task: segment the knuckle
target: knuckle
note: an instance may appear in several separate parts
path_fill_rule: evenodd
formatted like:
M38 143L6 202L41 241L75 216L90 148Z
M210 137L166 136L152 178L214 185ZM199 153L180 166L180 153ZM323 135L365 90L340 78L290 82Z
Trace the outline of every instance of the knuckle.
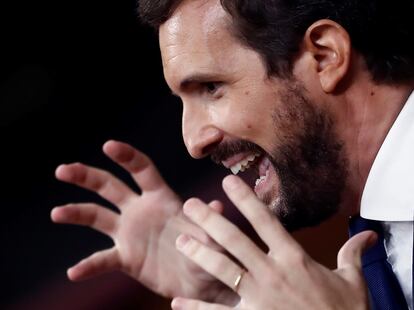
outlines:
M125 195L121 195L118 199L117 205L131 205L138 204L138 203L136 195L124 194Z
M147 168L150 167L154 166L154 165L150 157L143 153L135 150L129 160L125 162L125 165L127 165L129 171L134 174L138 173Z
M263 228L264 227L269 227L274 225L273 220L270 218L268 213L261 210L263 212L256 212L251 216L252 218L252 222L261 224Z
M227 261L221 257L213 264L212 270L213 268L213 273L218 274L223 274L227 271L229 266Z
M88 173L88 167L83 164L78 162L71 165L73 169L72 179L74 183L80 184L84 183L86 181Z
M297 249L293 249L289 254L286 260L287 264L293 268L301 269L303 270L307 270L310 262L311 261L308 255L303 251Z
M104 196L110 192L114 186L113 185L113 180L112 180L107 177L103 178L98 178L93 184L93 189L97 191L101 196Z
M93 224L96 220L96 211L94 208L93 204L89 204L79 205L75 208L76 212L75 214L77 222L82 223L89 226Z
M239 232L235 229L232 229L222 237L222 242L225 248L233 245L239 242L240 240L240 236Z
M132 147L128 145L123 145L127 147L123 149L123 151L118 153L117 155L117 159L121 164L125 164L127 165L134 161L134 160L138 155L139 153Z
M108 191L111 186L113 185L113 177L109 172L102 170L91 170L89 174L89 178L90 187L94 190L100 193L103 193L104 191Z
M67 214L70 216L68 216L71 220L76 222L80 222L82 218L81 210L78 206L72 205L74 206L69 209L71 212Z
M92 213L91 211L89 215L88 224L87 222L88 225L93 227L96 226L96 225L98 221L98 215L95 209L93 208L91 209Z

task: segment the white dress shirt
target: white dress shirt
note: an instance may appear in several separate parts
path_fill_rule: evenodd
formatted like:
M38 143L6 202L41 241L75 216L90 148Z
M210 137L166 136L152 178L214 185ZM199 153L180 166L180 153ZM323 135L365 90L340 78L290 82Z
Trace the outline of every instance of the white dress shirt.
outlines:
M413 287L412 270L413 266L414 202L414 92L412 92L386 137L376 157L368 177L362 196L360 215L364 218L383 222L386 249L389 261L400 283L410 309L413 310Z

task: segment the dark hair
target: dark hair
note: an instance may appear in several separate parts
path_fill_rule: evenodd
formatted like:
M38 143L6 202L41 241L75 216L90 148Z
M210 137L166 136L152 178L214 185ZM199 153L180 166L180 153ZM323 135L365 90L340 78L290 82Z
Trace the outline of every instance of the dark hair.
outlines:
M267 66L269 74L280 76L289 76L291 72L291 66L293 58L298 51L304 34L309 26L314 22L321 19L330 19L336 22L346 29L350 36L353 48L363 55L368 68L376 82L397 83L409 81L414 79L414 50L413 46L414 34L412 23L412 19L414 15L414 0L396 0L392 1L380 0L235 0L221 0L222 7L233 17L234 30L239 39L262 56ZM182 0L139 0L139 13L142 20L157 29L163 23L171 16Z

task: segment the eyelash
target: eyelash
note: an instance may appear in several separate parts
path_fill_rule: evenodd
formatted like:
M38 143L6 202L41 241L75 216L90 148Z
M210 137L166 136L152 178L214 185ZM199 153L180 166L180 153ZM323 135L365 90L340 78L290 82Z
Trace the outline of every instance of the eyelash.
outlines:
M201 84L202 88L202 91L205 92L210 95L214 95L218 90L220 87L222 83L218 82L205 82Z

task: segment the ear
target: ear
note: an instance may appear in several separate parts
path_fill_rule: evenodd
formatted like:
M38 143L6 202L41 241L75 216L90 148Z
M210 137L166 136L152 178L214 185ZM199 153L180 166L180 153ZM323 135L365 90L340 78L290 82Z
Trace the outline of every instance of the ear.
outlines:
M316 61L317 71L321 86L324 92L329 93L333 92L349 70L351 54L351 43L350 38L346 30L336 22L326 19L322 19L312 24L307 30L304 37L304 48L313 55L313 59Z

